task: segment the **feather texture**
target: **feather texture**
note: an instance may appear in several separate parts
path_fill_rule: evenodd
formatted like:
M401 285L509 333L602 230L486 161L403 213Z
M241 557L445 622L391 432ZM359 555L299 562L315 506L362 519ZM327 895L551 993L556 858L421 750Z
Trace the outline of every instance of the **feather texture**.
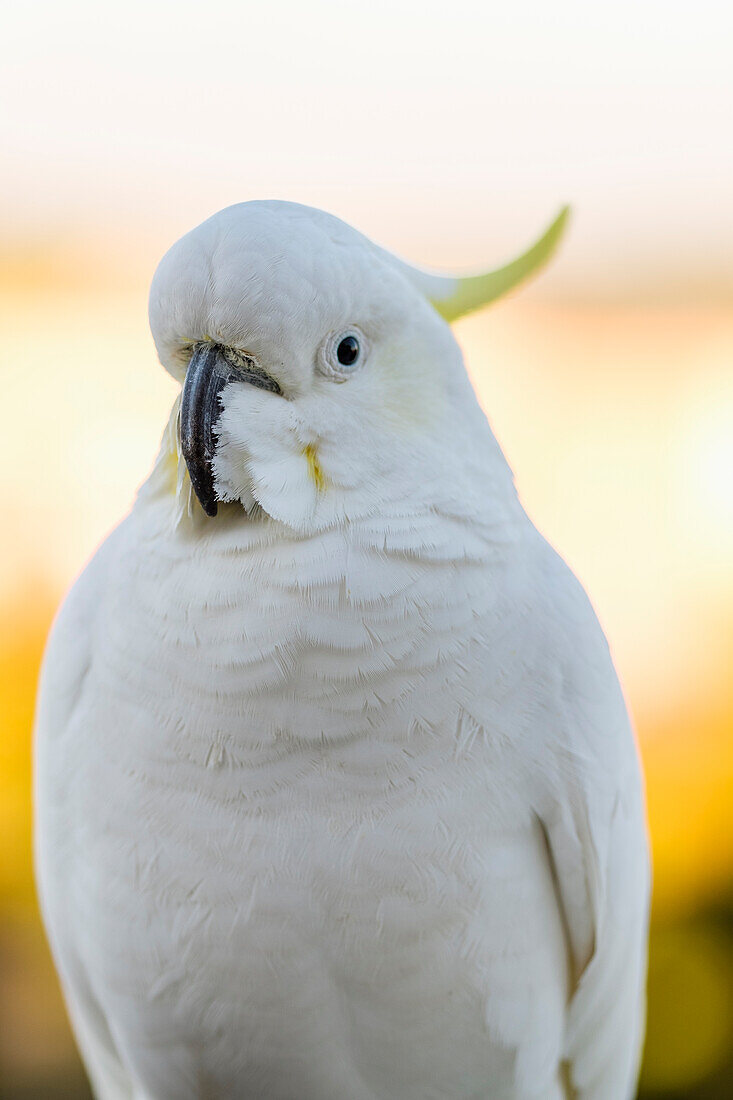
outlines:
M169 433L154 473L131 514L99 551L68 597L53 630L44 665L37 722L37 865L43 911L76 1032L98 1097L154 1100L266 1096L270 1100L425 1100L442 1097L508 1100L622 1100L632 1095L641 1032L648 877L642 790L634 743L605 640L578 582L531 526L517 500L508 470L465 381L450 379L461 360L442 323L396 270L388 295L397 336L355 318L372 336L371 361L353 383L310 382L289 359L291 398L233 385L223 398L217 485L230 502L210 521L192 500L181 508L182 466ZM337 287L326 278L323 299L336 300L352 263L359 297L375 280L375 312L385 292L384 259L371 261L336 223ZM412 425L394 414L403 386L424 380ZM287 210L286 222L308 226L293 269L317 270L327 243L307 267L310 220ZM301 340L344 323L338 313L301 323ZM249 315L239 292L235 306L253 333L262 308L278 315L258 294ZM291 275L290 296L271 289L272 302L297 301L311 283ZM306 446L317 456L324 484L309 484ZM256 354L273 372L280 360L262 336ZM401 341L428 325L412 358ZM179 304L177 321L190 333L194 321Z

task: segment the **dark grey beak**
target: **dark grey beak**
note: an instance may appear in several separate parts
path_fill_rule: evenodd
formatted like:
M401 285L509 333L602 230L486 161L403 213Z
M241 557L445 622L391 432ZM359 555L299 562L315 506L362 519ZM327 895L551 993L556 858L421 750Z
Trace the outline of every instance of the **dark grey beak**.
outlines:
M222 412L220 395L226 385L235 381L246 382L274 392L281 393L279 385L245 356L229 348L206 341L195 346L189 362L182 392L180 411L180 433L181 447L194 491L205 513L213 518L217 513L217 498L214 486L213 464L217 443L214 428Z

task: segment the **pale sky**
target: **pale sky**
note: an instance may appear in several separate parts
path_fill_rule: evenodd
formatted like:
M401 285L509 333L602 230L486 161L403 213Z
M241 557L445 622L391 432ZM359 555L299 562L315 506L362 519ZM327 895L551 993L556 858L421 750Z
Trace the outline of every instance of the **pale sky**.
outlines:
M565 200L576 207L574 230L553 284L555 294L679 299L733 296L733 6L718 0L620 0L603 5L580 0L515 0L510 4L385 0L357 4L323 0L249 3L128 0L123 4L7 0L3 8L0 129L0 241L42 240L53 234L119 236L149 247L151 261L170 240L223 205L254 197L279 196L326 207L398 251L429 265L469 267L501 259L528 240Z

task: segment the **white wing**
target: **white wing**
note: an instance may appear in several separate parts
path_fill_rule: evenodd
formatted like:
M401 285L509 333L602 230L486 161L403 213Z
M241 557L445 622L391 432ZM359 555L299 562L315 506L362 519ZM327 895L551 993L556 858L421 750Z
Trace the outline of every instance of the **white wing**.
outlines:
M567 938L571 963L572 995L568 1012L565 1053L571 1095L581 1100L626 1100L634 1094L644 1027L646 956L649 895L649 868L643 791L639 763L626 709L603 635L582 589L553 554L545 580L561 594L553 625L557 677L564 702L559 718L563 725L550 799L540 812Z
M78 853L78 832L72 827L78 815L68 796L68 776L75 766L78 743L68 744L68 729L83 692L93 655L95 618L103 595L107 566L115 536L113 535L94 557L69 593L56 619L46 650L40 682L35 734L35 865L41 908L74 1031L96 1096L101 1100L131 1100L135 1091L115 1048L107 1022L95 996L78 951L79 937L85 935L69 905L67 876Z

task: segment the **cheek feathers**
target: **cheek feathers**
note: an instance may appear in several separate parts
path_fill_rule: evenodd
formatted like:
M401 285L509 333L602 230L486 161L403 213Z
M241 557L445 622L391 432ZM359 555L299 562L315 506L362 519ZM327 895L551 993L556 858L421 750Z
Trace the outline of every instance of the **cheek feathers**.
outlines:
M374 364L374 395L371 402L375 412L380 414L389 426L389 430L403 436L429 433L436 429L445 412L446 406L446 389L440 361L428 352L408 354L408 350L399 348L381 355L378 362Z
M297 529L304 529L311 524L319 504L324 501L327 482L313 436L310 440L293 406L277 395L244 386L231 389L219 422L218 445L214 465L216 490L224 500L239 500L246 506L254 500L271 516Z

